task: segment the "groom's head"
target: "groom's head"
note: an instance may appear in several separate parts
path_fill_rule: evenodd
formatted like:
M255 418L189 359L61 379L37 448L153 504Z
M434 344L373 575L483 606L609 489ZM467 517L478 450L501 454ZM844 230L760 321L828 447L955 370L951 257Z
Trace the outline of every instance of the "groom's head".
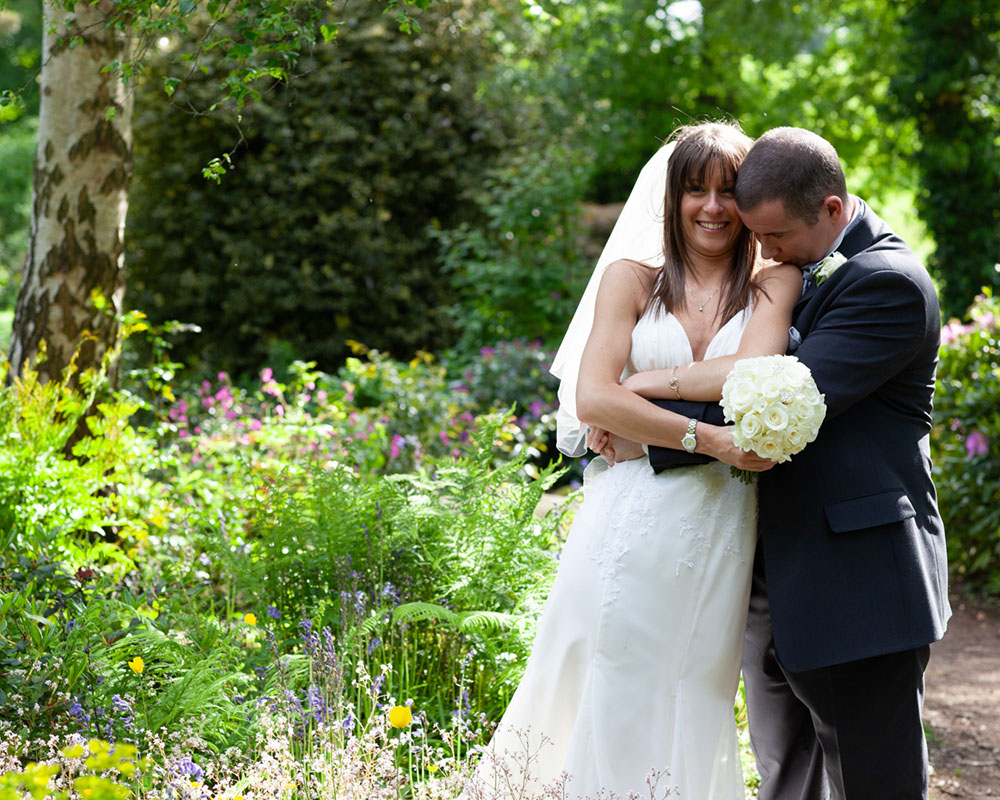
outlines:
M744 224L758 236L763 257L801 266L824 257L849 218L848 196L845 179L836 151L830 143L812 132L800 128L782 127L767 131L754 143L739 169L735 189L736 205Z

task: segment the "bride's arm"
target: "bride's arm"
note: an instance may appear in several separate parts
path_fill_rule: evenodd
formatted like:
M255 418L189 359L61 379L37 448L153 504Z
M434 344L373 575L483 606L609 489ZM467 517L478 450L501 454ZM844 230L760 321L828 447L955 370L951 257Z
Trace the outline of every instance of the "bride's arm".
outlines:
M726 376L738 360L751 357L786 353L793 306L801 296L802 278L800 270L792 265L780 264L763 268L758 276L762 290L756 294L754 310L741 338L739 349L735 354L694 363L678 368L672 373L677 380L677 392L670 388L671 370L658 370L638 373L629 377L623 384L626 388L644 397L704 401L719 401Z
M647 268L631 262L619 261L610 266L602 279L596 302L594 324L583 354L577 387L577 416L582 422L610 431L633 441L677 449L682 449L681 440L687 431L689 418L658 407L621 385L619 380L630 352L632 331L644 307L649 288L650 275ZM745 453L733 445L731 436L725 428L718 428L698 438L697 450L727 463L753 470L768 468L773 463L750 453Z

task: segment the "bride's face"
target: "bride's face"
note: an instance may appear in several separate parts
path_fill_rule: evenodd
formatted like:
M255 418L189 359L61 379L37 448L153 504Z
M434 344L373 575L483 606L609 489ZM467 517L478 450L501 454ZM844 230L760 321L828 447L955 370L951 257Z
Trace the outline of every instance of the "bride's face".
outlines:
M742 230L742 223L738 214L733 193L734 187L734 177L717 164L707 170L703 181L691 180L686 187L681 198L680 216L686 245L691 254L709 257L718 257L731 251Z

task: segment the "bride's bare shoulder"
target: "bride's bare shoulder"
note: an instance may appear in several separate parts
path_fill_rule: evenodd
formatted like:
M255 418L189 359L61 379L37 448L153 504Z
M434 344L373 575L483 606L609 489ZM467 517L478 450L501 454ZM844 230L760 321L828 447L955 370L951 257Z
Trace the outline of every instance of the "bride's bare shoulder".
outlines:
M609 264L603 280L623 288L629 286L642 293L648 294L661 270L639 261L627 259L620 259Z

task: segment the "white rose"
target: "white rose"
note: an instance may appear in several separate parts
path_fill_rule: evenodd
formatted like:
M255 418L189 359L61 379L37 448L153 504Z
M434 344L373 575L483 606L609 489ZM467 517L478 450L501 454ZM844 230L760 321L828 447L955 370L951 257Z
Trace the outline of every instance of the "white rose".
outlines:
M784 455L780 444L776 441L768 439L758 444L754 449L756 453L762 457L778 461L785 461L789 459Z
M789 420L789 415L787 410L781 405L775 404L768 407L765 412L763 418L764 425L769 429L773 431L782 431L788 426Z
M792 421L803 428L815 427L815 412L814 407L802 401L797 400L787 407Z
M780 397L785 385L781 375L773 375L766 378L760 388L760 394L769 400L775 400Z
M738 412L743 412L747 411L752 407L756 394L753 386L748 383L738 383L729 393L727 398L729 407Z
M792 453L798 452L803 448L806 443L806 438L801 428L795 425L791 425L784 432L784 438L787 452Z
M763 426L760 418L755 412L751 412L744 415L739 422L739 429L741 434L745 437L751 439L756 436L761 432Z
M826 280L843 264L848 260L840 252L835 252L822 260L818 265L813 275L817 286L821 284Z

